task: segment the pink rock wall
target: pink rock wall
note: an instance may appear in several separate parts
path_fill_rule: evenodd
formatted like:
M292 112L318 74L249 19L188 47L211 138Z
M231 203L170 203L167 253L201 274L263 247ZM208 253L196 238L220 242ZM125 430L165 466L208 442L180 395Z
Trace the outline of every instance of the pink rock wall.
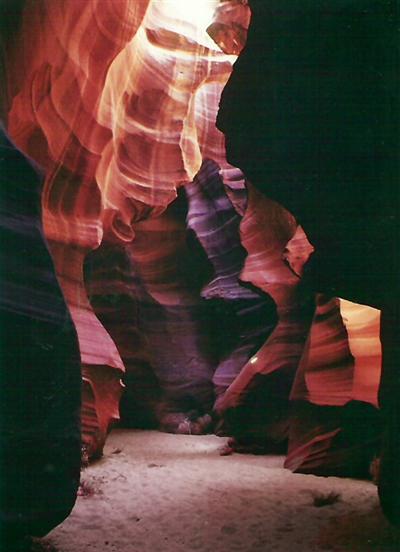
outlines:
M243 45L250 14L246 1L196 1L195 12L187 0L142 0L137 2L101 0L91 2L38 0L26 4L23 25L8 61L9 101L8 130L19 147L46 169L46 181L42 196L44 230L51 249L56 272L78 333L81 354L84 404L82 411L83 440L91 457L100 453L111 423L118 419L118 406L123 389L122 379L130 383L133 402L166 430L199 432L209 430L213 396L213 375L223 360L222 345L216 344L206 318L213 317L209 297L201 293L200 280L213 270L213 258L201 236L201 228L190 224L190 188L208 160L217 165L225 193L208 201L218 215L218 202L229 199L232 216L240 217L240 229L232 240L248 252L240 270L230 272L237 290L248 285L270 297L276 305L277 325L269 332L274 317L265 320L266 341L257 349L231 360L235 366L216 403L215 412L224 422L237 410L242 418L247 416L239 407L252 397L261 380L274 383L256 396L262 412L268 406L268 391L280 395L274 407L281 412L276 423L261 417L256 439L289 438L291 454L315 437L290 431L289 401L341 407L353 400L375 404L380 368L378 313L334 299L313 296L302 285L302 269L313 249L295 219L281 206L257 192L240 171L226 163L224 135L214 127L220 95ZM189 205L180 212L178 190L187 185ZM195 253L189 229L197 235L196 247L205 251L202 262ZM224 243L224 223L214 226L219 243ZM117 272L119 254L125 259L127 270ZM227 325L227 334L240 315L237 309ZM84 272L89 258L94 259L95 269ZM247 425L249 433L256 421L251 415ZM188 278L191 265L199 280ZM228 423L228 431L235 434L235 424ZM298 470L305 461L303 457L295 464Z

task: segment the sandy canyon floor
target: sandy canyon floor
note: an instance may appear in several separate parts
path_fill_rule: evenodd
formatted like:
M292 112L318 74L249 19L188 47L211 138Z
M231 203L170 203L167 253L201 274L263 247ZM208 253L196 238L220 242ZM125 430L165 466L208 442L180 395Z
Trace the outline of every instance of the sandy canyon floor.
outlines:
M326 551L379 552L400 550L400 534L386 523L379 508L376 488L371 482L293 474L283 468L283 456L219 455L227 439L212 436L180 436L148 431L113 430L107 442L104 457L83 471L80 495L71 516L45 538L35 544L33 549L54 552L184 552L192 551L227 552L235 551L298 552Z

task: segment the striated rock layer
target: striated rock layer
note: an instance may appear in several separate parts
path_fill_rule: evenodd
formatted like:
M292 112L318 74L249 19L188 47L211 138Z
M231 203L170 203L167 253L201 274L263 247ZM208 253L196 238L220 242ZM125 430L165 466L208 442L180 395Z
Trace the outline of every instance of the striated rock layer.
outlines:
M95 178L95 172L102 152L111 135L110 130L97 122L96 107L104 85L104 80L110 63L136 31L146 11L147 2L130 3L65 1L60 4L45 0L37 2L26 2L21 29L8 62L9 99L8 128L18 146L46 169L46 178L42 196L44 230L49 243L57 275L77 330L82 364L86 366L104 366L109 372L108 380L114 379L113 387L118 387L124 367L117 348L95 315L88 300L83 280L83 261L88 251L99 245L103 233L101 197ZM86 371L84 382L83 432L86 444L93 451L100 448L105 438L105 432L115 415L121 390L113 396L108 415L101 425L99 420L103 406L92 404L101 383L95 372Z
M398 58L395 2L338 2L327 12L325 2L270 1L248 0L253 13L246 46L223 93L217 126L226 133L229 160L239 166L265 196L280 202L299 219L316 250L306 268L307 285L315 290L387 309L388 335L393 336L398 319L398 255L394 254L398 240L398 162L398 102L396 70ZM367 357L378 359L380 353L377 341L364 326L366 353L362 363L366 371L365 378L371 385L368 393L359 378L360 336L351 316L359 317L354 310L346 315L350 353L355 356L354 386L352 390L351 373L332 365L329 387L321 388L330 379L324 369L325 360L321 358L308 375L307 362L301 369L304 386L294 391L299 399L304 395L323 402L322 394L331 401L330 383L337 397L367 397L375 403L379 364L375 364L374 376L369 371ZM384 358L388 359L384 386L386 398L394 405L398 404L397 351L390 336ZM314 365L312 356L329 328L326 323L324 334L312 332L308 357ZM398 417L397 408L387 418L395 435ZM376 326L370 311L360 306L361 318L370 319L371 329ZM326 443L318 461L323 462L329 448ZM395 450L392 458L398 457L399 443L393 439ZM338 356L340 347L338 342L331 354ZM317 428L315 437L317 441L322 428ZM355 390L359 386L364 388L362 394ZM338 337L341 328L335 323Z
M153 0L127 1L34 0L26 2L21 28L10 48L6 66L8 85L7 109L8 129L19 147L41 165L46 175L42 196L43 224L58 279L78 334L83 382L82 437L88 456L100 455L110 425L118 419L120 398L125 423L141 427L158 425L167 431L197 434L211 429L213 421L236 439L237 448L274 446L289 441L288 468L340 472L349 457L367 448L369 456L377 437L348 439L345 430L354 419L344 414L354 407L371 411L371 428L377 421L376 396L380 370L379 312L314 292L304 283L303 270L314 248L292 214L248 182L245 175L226 161L224 136L215 126L220 96L244 43L251 13L246 2L237 0ZM323 413L315 424L314 408Z

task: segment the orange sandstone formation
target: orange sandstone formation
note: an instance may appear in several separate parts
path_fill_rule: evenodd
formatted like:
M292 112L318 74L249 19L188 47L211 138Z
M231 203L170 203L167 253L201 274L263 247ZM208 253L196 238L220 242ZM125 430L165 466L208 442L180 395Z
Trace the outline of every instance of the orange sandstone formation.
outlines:
M255 433L257 441L281 441L289 437L290 467L298 469L307 464L308 444L320 435L290 431L289 401L341 408L353 400L375 405L380 368L379 313L362 306L311 294L302 284L302 271L313 249L293 216L280 205L260 194L226 158L224 136L215 126L220 96L244 43L251 14L247 2L236 0L151 0L127 1L33 0L26 3L22 25L7 61L9 103L7 128L18 147L42 166L47 178L42 192L43 224L58 279L77 330L81 356L83 387L82 434L89 456L99 455L111 423L117 419L124 378L137 409L149 409L144 418L170 431L199 432L210 429L214 382L219 388L215 411L233 434L245 439ZM206 321L218 318L212 299L218 299L225 308L231 298L243 301L232 306L223 329ZM275 302L277 317L258 306L259 295ZM217 265L230 281L212 288ZM251 325L245 311L250 303L256 316L266 316ZM311 465L317 467L330 456L330 439L321 457ZM259 419L242 405L255 400ZM331 415L329 435L340 432ZM233 247L233 258L224 255L224 247ZM229 355L222 341L232 338ZM247 320L245 329L234 334L243 320ZM198 210L204 209L202 222L197 218ZM185 201L179 188L187 186ZM228 297L228 286L235 296Z

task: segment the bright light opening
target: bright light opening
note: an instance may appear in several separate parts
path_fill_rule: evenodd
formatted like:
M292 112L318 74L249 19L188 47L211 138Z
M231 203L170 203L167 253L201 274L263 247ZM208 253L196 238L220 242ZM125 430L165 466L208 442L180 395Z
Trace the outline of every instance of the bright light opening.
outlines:
M219 48L209 36L206 31L208 27L213 21L215 10L219 3L218 0L153 0L152 7L161 17L165 19L166 28L175 32L184 34L198 43L219 51Z
M218 4L218 0L164 0L170 14L174 16L177 19L181 19L189 22L203 31L212 23L214 12Z

